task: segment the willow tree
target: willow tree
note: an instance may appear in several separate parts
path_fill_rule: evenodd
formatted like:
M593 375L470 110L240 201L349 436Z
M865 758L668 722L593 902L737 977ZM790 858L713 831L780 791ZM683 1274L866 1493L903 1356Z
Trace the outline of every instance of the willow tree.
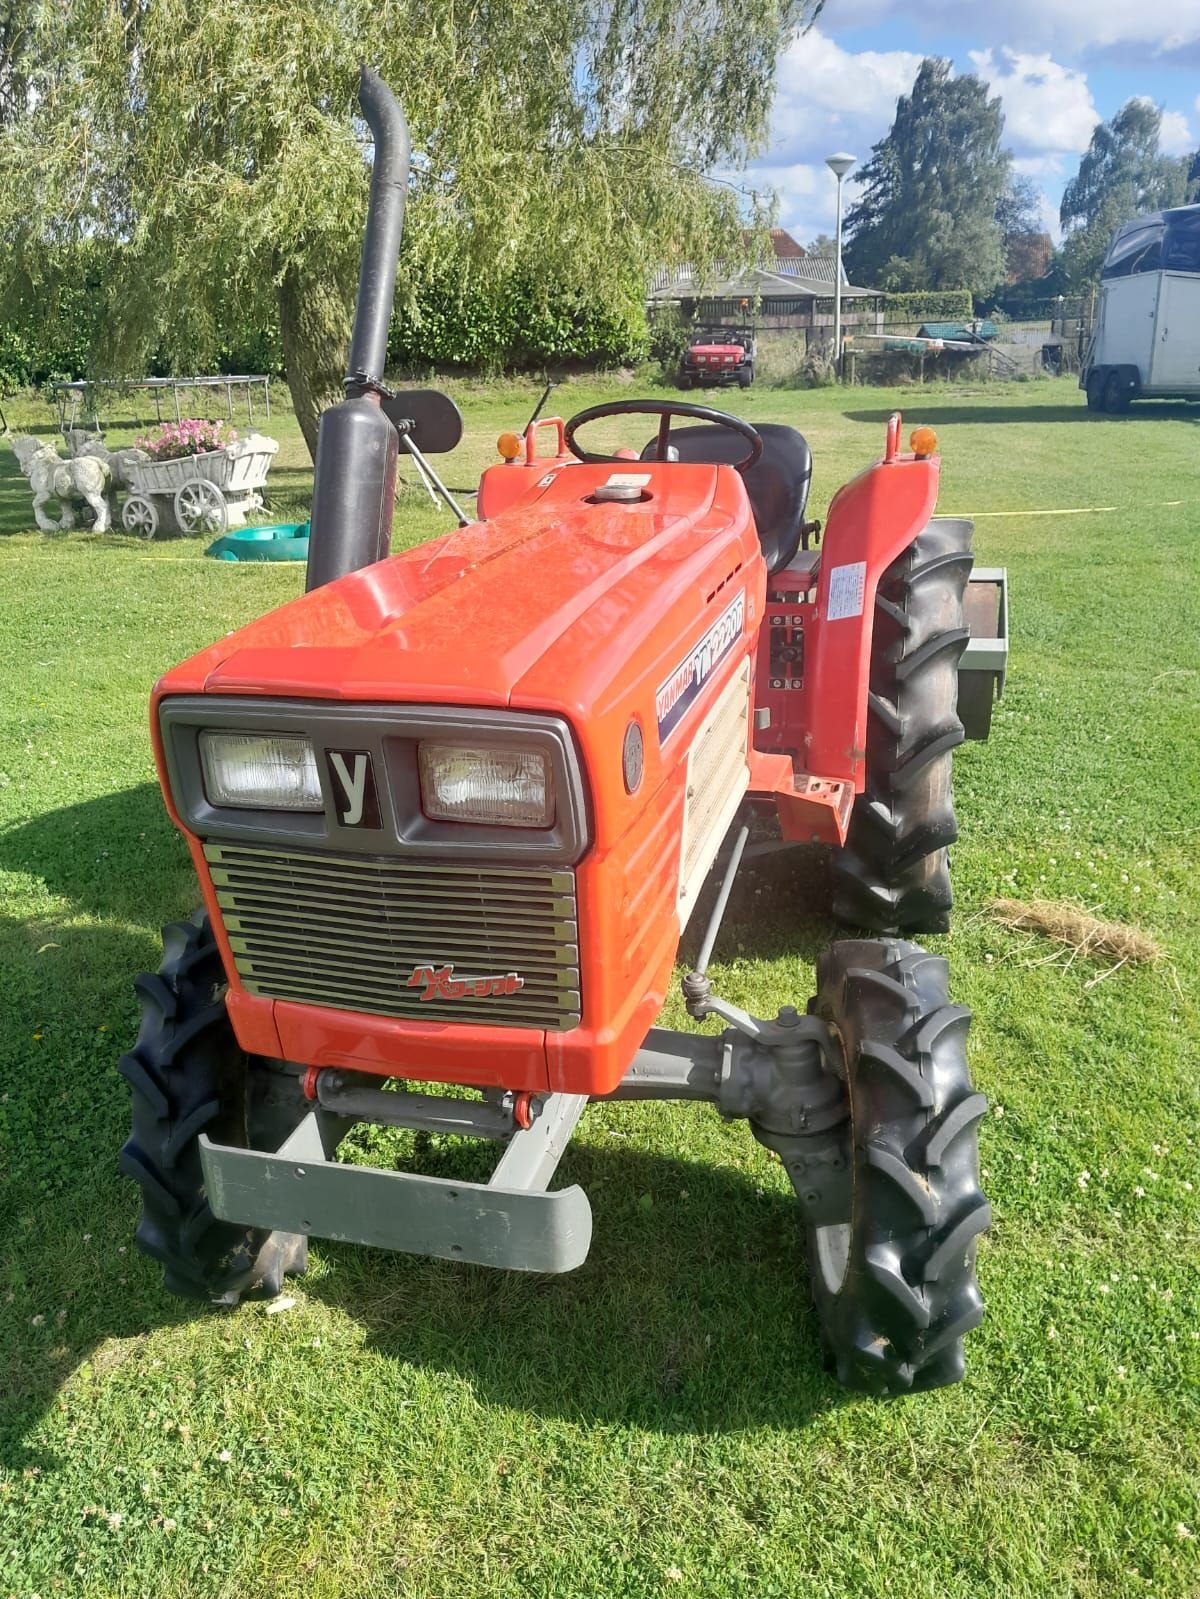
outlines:
M51 290L44 264L72 239L109 242L104 345L95 352L98 371L131 373L155 351L192 360L216 353L224 329L277 319L295 409L311 449L318 411L340 390L370 152L354 100L359 59L376 62L407 108L415 149L401 292L434 264L451 260L476 288L521 274L579 296L627 292L631 274L682 258L710 259L729 245L744 220L738 194L705 178L708 169L739 164L762 146L779 53L820 10L824 0L713 0L693 9L665 0L531 0L522 6L479 0L228 0L202 7L180 0L62 0L38 7L24 65L29 87L19 115L0 131L0 244L9 274Z

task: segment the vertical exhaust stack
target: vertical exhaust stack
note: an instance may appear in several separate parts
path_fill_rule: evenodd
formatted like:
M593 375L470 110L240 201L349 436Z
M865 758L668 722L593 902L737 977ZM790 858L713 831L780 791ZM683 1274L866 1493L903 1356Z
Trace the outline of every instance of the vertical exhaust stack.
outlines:
M376 143L347 376L347 399L320 416L306 583L308 591L381 559L389 550L398 448L396 429L381 408L382 386L409 176L410 144L407 124L400 104L378 74L363 65L358 100Z

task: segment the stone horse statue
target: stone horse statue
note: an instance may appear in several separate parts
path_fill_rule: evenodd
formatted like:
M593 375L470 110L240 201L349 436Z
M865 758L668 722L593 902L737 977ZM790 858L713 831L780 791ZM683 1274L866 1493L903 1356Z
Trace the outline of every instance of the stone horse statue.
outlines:
M104 532L111 528L111 510L108 497L113 487L113 472L105 459L90 455L70 460L60 458L53 444L31 435L16 435L9 439L22 473L28 478L33 494L33 510L37 527L43 531L68 530L75 526L74 503L86 503L94 513L93 531ZM57 501L60 514L56 523L43 508L51 501Z
M133 486L130 475L130 466L152 459L147 452L140 448L133 446L110 450L106 444L102 433L80 428L71 428L66 434L68 453L72 460L94 457L105 462L109 467L112 478L111 489L114 494L118 490L130 491Z

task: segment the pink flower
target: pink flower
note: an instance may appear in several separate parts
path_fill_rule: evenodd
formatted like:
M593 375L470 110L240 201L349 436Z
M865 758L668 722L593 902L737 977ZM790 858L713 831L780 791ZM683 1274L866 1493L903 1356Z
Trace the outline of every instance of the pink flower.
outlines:
M221 449L237 439L237 432L221 420L213 421L197 418L186 418L174 424L161 424L156 433L139 440L139 445L158 460L176 459Z

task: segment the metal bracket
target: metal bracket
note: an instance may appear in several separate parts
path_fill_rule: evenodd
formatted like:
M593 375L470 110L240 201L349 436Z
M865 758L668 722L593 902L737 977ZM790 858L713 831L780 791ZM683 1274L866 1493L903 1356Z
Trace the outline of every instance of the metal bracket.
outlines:
M717 1040L653 1028L624 1078L605 1100L706 1099L727 1119L747 1119L755 1139L778 1155L788 1173L810 1226L847 1219L850 1205L849 1116L841 1059L824 1021L785 1006L774 1021L762 1020L710 995L704 1003L705 1013L719 1016L732 1024Z
M200 1151L209 1205L218 1219L498 1268L551 1273L573 1270L587 1258L592 1228L590 1204L578 1185L551 1193L545 1191L586 1103L586 1097L555 1094L546 1099L539 1120L514 1134L489 1183L480 1184L336 1163L327 1158L320 1111L310 1113L275 1153L216 1144L202 1133Z

